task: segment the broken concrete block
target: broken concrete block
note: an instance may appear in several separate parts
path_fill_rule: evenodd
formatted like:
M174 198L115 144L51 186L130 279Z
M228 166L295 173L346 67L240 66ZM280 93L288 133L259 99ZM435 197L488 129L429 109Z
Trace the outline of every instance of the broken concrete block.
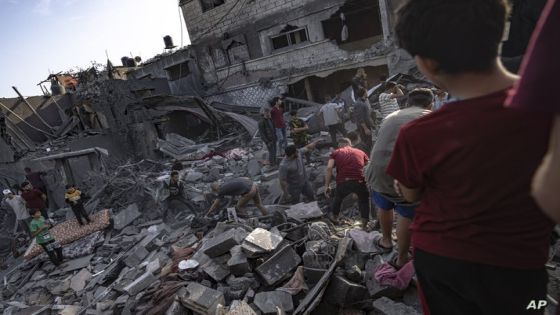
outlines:
M274 251L282 241L283 237L279 235L270 232L264 229L260 228L256 228L246 237L244 241L256 246L266 251Z
M251 159L247 164L247 170L250 177L252 178L258 175L260 175L261 171L261 166L257 160L255 159Z
M398 298L403 295L403 291L400 290L394 287L381 285L374 277L374 273L378 266L384 263L383 259L377 254L375 257L367 262L365 266L365 280L366 286L369 292L370 297L375 299L381 297Z
M132 268L138 266L149 254L149 253L145 248L141 246L137 246L136 248L131 251L129 251L129 255L124 259L125 264L129 267Z
M119 230L123 229L125 227L130 224L136 219L141 216L141 214L138 209L138 207L136 204L132 204L127 207L127 208L122 210L117 214L113 217L114 223L114 229Z
M244 301L233 301L231 306L229 312L226 313L226 315L257 315L257 313Z
M157 280L157 279L152 273L146 272L145 273L124 288L124 291L128 293L130 296L134 296L151 285L151 284Z
M75 270L82 269L90 265L91 258L95 255L89 255L87 256L81 257L79 258L64 262L53 271L50 274L50 276L68 273Z
M378 311L380 315L419 315L421 314L412 307L404 304L395 302L390 299L386 297L381 297L373 302L373 306L377 312Z
M375 244L375 240L381 236L380 232L374 231L368 233L360 229L353 229L349 231L349 236L353 239L353 243L356 249L363 253L376 253L380 251Z
M79 273L72 277L71 281L70 282L70 287L76 292L80 292L85 288L86 282L90 280L92 276L92 274L86 269L82 269Z
M236 276L241 276L251 271L251 267L250 266L246 255L242 252L242 247L238 245L239 246L235 246L230 250L231 256L227 263L229 269L232 274Z
M274 285L283 279L288 277L290 272L298 266L301 262L301 258L294 250L291 246L285 246L271 257L265 262L256 268L256 272L265 280L266 284L270 286Z
M157 258L148 263L148 264L146 267L146 271L154 274L159 272L160 271L162 267L159 258Z
M329 303L341 307L353 305L353 307L357 303L368 299L368 291L366 287L357 283L352 282L340 275L334 275L328 285L325 294L325 299L329 301Z
M185 179L184 178L185 182L190 183L195 183L201 181L204 176L204 174L193 170L194 171L189 172Z
M274 170L274 171L267 172L265 173L261 176L261 180L265 181L269 181L273 179L278 178L279 171L278 170Z
M165 313L165 315L189 315L192 313L187 309L178 301L174 301Z
M302 221L309 219L318 218L323 216L323 213L318 205L317 201L309 203L300 203L292 206L288 209L285 212L287 216L293 218L297 220Z
M274 315L278 314L278 308L285 313L290 313L294 311L292 297L289 293L282 291L271 291L269 292L263 292L257 293L254 299L254 304L261 310L264 315Z
M216 260L211 260L211 261L205 264L202 268L204 272L214 280L217 282L219 282L223 280L229 275L230 275L230 271L227 267L227 265L214 261Z
M120 306L122 306L121 307L125 305L129 299L129 296L127 295L121 295L115 300L115 304L117 307Z
M220 256L228 252L233 247L240 244L242 240L246 237L247 233L246 231L240 228L231 229L212 238L207 241L204 252L207 255L212 258L215 257Z
M216 314L216 310L219 304L225 305L225 301L224 297L222 293L218 291L193 282L188 285L186 289L186 294L180 297L181 302L186 308L191 310L197 314L211 315Z

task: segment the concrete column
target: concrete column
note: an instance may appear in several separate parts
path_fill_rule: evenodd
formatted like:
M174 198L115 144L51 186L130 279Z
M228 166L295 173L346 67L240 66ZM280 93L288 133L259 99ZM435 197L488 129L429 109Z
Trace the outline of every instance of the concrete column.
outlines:
M386 42L389 38L391 34L389 18L389 14L387 0L378 0L379 4L380 16L382 26L383 36L384 41Z

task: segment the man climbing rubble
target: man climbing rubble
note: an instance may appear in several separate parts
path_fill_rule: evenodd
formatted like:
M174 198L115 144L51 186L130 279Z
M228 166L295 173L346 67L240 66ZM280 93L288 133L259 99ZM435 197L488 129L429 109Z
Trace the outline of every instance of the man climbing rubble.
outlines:
M316 141L298 149L295 145L291 145L286 148L284 159L281 161L279 171L279 179L283 194L283 201L292 204L296 204L300 202L301 195L303 195L310 201L315 201L315 193L309 180L303 159L303 156L314 150L318 142Z
M408 94L408 107L390 114L382 122L377 139L372 151L369 162L365 169L366 180L372 192L372 199L380 210L376 213L381 227L382 237L376 241L377 246L385 252L391 251L393 247L392 234L394 211L398 214L397 226L396 230L398 241L398 255L392 263L397 267L403 266L409 259L410 235L409 226L413 219L417 204L409 203L395 191L393 183L394 179L385 171L391 157L392 151L401 127L410 122L429 113L434 101L434 96L430 89L416 89Z
M325 178L325 196L330 199L332 190L330 185L334 168L336 168L336 188L330 211L330 218L333 223L338 224L338 217L341 210L341 205L344 198L352 193L358 194L359 208L362 220L362 227L365 228L369 220L369 195L362 170L370 158L362 151L351 146L351 141L346 138L340 138L338 141L339 148L332 152L327 166Z
M257 208L261 211L262 215L268 214L267 210L263 205L257 184L250 179L245 177L228 180L222 183L218 182L211 183L212 192L217 195L215 200L208 211L207 216L209 215L219 208L223 198L226 196L239 197L236 207L235 206L238 217L247 217L246 206L252 200Z

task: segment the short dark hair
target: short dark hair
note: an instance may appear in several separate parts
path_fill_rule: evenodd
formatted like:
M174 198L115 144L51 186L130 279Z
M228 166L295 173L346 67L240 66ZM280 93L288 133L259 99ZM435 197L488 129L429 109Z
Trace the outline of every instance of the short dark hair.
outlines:
M29 172L31 172L31 169L29 167L25 167L24 170L24 171Z
M69 189L70 188L75 186L72 184L67 184L65 187L65 189Z
M338 144L339 146L344 145L348 145L348 146L352 145L352 143L350 139L346 138L339 138L338 140Z
M28 186L30 183L26 181L22 183L21 183L20 187L22 188Z
M408 105L411 106L415 106L424 108L428 108L434 101L434 95L432 91L430 89L426 88L417 88L415 89L409 93L408 98Z
M273 97L269 102L271 107L274 107L280 98L281 97Z
M385 82L384 89L384 91L386 91L393 88L397 86L397 83L396 83L392 81L387 81L389 82Z
M498 54L498 48L504 33L506 19L509 13L509 6L506 0L410 0L398 10L398 20L395 29L400 46L414 56L432 59L438 63L440 71L450 74L455 74L465 72L483 72L490 69Z
M353 131L348 133L347 132L347 137L352 143L353 144L357 143L359 139L359 134L357 132Z
M179 172L177 171L172 171L171 174L171 176L179 175Z
M297 112L298 114L297 110L292 110L291 112L290 110L290 115L293 116L297 116Z
M286 156L290 156L296 153L297 151L297 147L294 145L290 145L286 147L285 152Z

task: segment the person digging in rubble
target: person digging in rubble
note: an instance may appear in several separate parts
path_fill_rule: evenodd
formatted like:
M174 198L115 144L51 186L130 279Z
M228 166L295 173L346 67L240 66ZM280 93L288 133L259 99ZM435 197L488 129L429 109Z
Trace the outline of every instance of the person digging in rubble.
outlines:
M48 211L46 205L46 195L40 190L33 187L31 183L25 182L21 184L22 191L21 196L25 201L26 205L28 209L39 209L46 220L49 220Z
M530 307L537 301L546 301L548 276L544 266L549 257L549 245L553 224L540 209L531 195L532 177L547 150L553 118L551 114L509 109L504 106L509 89L518 81L518 77L505 69L499 58L499 50L509 12L508 2L504 0L411 0L398 11L396 31L400 46L408 51L425 77L454 96L457 100L402 127L386 172L396 180L396 189L409 202L420 202L411 226L415 269L426 314L543 314L544 308Z
M80 226L84 225L83 221L84 219L88 224L92 222L88 215L84 207L82 197L82 192L73 185L69 184L66 187L65 200L70 206Z
M54 265L57 266L61 264L63 260L63 256L62 249L61 245L57 242L51 234L49 230L50 226L42 215L40 209L33 209L29 212L31 213L33 218L30 223L30 230L33 238L35 237L37 244L43 247L49 258Z
M248 217L246 210L247 204L252 200L257 208L261 211L262 215L268 214L267 210L263 205L257 184L250 179L245 177L228 180L222 183L218 182L211 183L212 192L217 195L217 196L207 213L207 217L216 210L217 210L221 203L222 199L226 196L239 197L237 204L235 208L238 216L241 217Z
M379 95L379 102L381 115L384 120L388 115L400 109L397 99L405 95L404 94L400 87L394 82L389 81L385 83L385 91Z
M284 111L282 107L282 99L279 97L275 97L270 101L271 109L271 117L273 124L275 128L277 141L279 146L279 151L283 151L287 146L287 135L286 124L284 118Z
M367 95L367 90L361 88L358 92L358 97L354 105L353 113L357 127L357 130L363 143L365 144L367 150L366 154L370 153L372 146L372 129L374 128L374 124L371 118L371 107L368 100Z
M384 119L381 125L377 139L372 151L369 162L365 169L365 176L372 193L371 197L379 209L377 216L381 227L382 237L376 240L376 244L383 252L391 252L393 247L392 236L393 219L394 215L393 211L397 211L398 217L396 230L398 242L398 254L395 261L390 262L399 269L409 260L410 237L409 226L414 218L416 203L409 203L395 191L393 183L394 179L389 175L385 171L391 157L393 148L402 126L418 118L430 113L434 102L434 95L430 89L415 89L408 94L408 107L391 114Z
M295 145L291 145L286 148L284 159L281 161L279 169L279 180L283 193L283 201L290 204L296 204L300 202L301 195L303 195L310 201L315 201L315 193L309 180L302 156L310 153L316 147L317 141L312 143L298 149Z
M344 127L343 122L343 115L344 105L332 102L330 96L325 96L325 104L321 107L320 111L322 119L323 125L327 128L331 138L332 147L335 148L337 147L337 133L346 138L347 133Z
M276 131L274 127L273 123L271 119L271 111L267 108L262 108L262 118L258 124L259 133L261 138L265 144L268 150L268 154L269 164L272 168L277 166L277 142Z
M289 124L290 130L290 134L297 149L298 148L302 148L309 144L309 140L310 138L308 130L309 130L309 127L305 121L297 116L297 112L298 111L294 110L290 112L291 119ZM310 152L307 152L304 154L307 162L310 163L311 159Z
M363 173L364 166L368 163L369 158L364 152L351 146L351 141L347 138L340 138L338 141L338 149L332 152L327 167L325 177L325 197L330 198L332 194L331 184L333 169L336 168L336 188L331 206L330 218L333 223L338 224L338 217L341 210L341 206L343 199L351 193L355 193L358 197L359 209L362 221L362 228L366 228L369 218L370 209L369 206L369 195Z
M31 237L31 233L29 229L29 224L32 219L26 207L25 202L20 196L13 193L9 188L3 191L4 198L3 203L14 212L15 216L16 216L17 224L14 230L16 232L18 227L29 236Z

